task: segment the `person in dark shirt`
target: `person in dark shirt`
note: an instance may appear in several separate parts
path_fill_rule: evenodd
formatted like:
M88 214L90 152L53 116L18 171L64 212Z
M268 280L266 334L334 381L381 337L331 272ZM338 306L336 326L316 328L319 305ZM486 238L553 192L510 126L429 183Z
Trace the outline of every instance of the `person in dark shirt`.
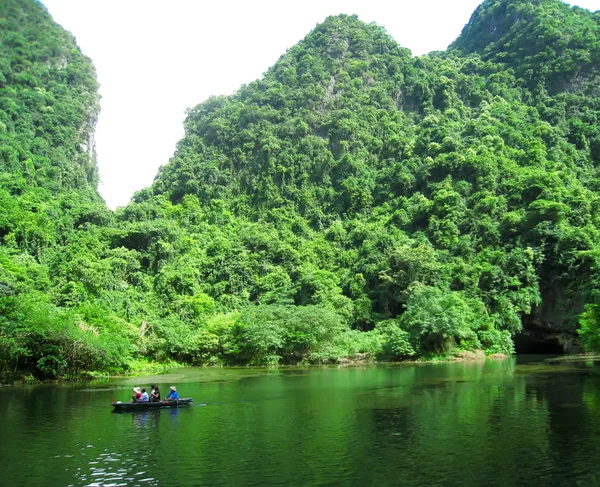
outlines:
M150 401L153 402L160 402L161 398L161 395L158 386L152 385L151 388Z
M172 400L178 400L180 399L175 386L171 386L170 389L170 391L166 398L167 400L171 399Z

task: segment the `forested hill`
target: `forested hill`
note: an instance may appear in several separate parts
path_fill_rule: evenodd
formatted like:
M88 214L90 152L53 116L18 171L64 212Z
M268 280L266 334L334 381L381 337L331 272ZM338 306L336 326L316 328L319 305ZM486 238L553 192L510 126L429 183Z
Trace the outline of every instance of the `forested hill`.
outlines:
M490 60L513 69L518 78L534 90L540 83L552 94L563 92L581 91L596 96L600 93L598 68L600 61L600 11L593 14L586 10L576 7L572 8L561 2L544 0L537 2L518 0L511 2L485 2L479 6L457 40L450 46L450 50L456 49L463 53L479 53L484 60Z
M19 195L28 185L55 191L96 187L98 178L94 151L93 132L99 108L98 88L92 63L78 49L71 35L54 23L46 11L32 1L3 0L0 5L0 155L3 187Z
M98 210L106 216L110 215L97 191L98 174L95 157L94 130L99 108L98 88L93 65L80 51L71 35L55 23L41 5L32 0L3 0L0 5L0 235L3 245L0 251L3 257L11 249L19 249L39 263L44 263L42 253L48 258L66 238L75 218L75 224L84 223L88 215Z
M165 198L182 211L196 206L211 215L220 211L259 230L236 237L221 227L204 235L211 241L218 235L230 246L217 252L226 264L218 272L189 262L189 253L176 251L175 267L197 273L203 291L219 300L214 286L221 286L235 298L246 293L251 301L265 303L260 281L293 283L277 299L269 287L269 300L286 299L296 304L326 303L317 296L323 271L329 276L328 287L347 299L351 324L368 329L384 317L405 317L420 294L441 292L438 298L428 297L420 306L431 311L438 299L470 300L472 309L485 309L495 329L515 333L525 324L555 330L574 331L584 304L592 299L594 253L598 241L596 175L599 154L597 85L598 15L551 0L540 2L483 2L449 52L414 58L377 27L347 16L331 17L285 54L263 77L229 97L213 98L188 111L186 134L171 162L161 170L153 187L138 194L128 211L159 206ZM293 260L294 254L278 257L277 242L284 241L293 249L302 249L298 237L321 249ZM240 259L241 250L261 258L244 260L243 270L230 264ZM267 241L252 242L251 233L271 234ZM569 334L553 337L563 343ZM198 229L183 223L193 234Z
M598 349L597 277L599 207L597 170L600 159L598 77L599 15L552 0L531 1L485 0L449 50L415 58L378 27L344 15L329 18L288 51L260 78L227 97L214 97L189 110L182 139L173 158L159 172L153 185L135 194L132 203L111 215L102 204L87 202L56 210L73 224L69 239L49 240L34 251L15 238L16 231L0 221L4 256L0 361L7 367L47 377L140 366L138 360L249 364L337 361L350 356L396 359L449 354L467 350L511 353L514 337L577 351L577 328L587 349ZM32 271L45 275L42 288L31 282ZM81 108L94 106L69 93L69 100ZM16 3L35 11L40 5L22 0ZM76 112L61 112L77 127ZM6 171L16 178L23 170L16 166ZM33 307L32 292L45 299ZM38 187L50 183L40 171ZM15 91L17 100L26 100L26 91ZM16 90L14 79L1 88ZM39 137L53 141L50 132Z
M0 381L15 376L34 374L38 378L59 376L85 368L102 369L107 363L97 358L96 337L74 311L68 292L86 287L82 277L91 263L101 255L98 249L97 225L108 224L112 216L97 191L98 174L94 146L94 128L99 109L98 87L92 62L80 52L71 35L55 23L42 5L34 0L1 0L0 5L0 340Z

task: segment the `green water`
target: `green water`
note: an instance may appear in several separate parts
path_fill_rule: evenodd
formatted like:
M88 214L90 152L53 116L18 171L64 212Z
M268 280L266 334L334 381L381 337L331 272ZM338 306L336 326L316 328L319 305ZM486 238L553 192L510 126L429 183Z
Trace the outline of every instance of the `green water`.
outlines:
M281 369L185 369L153 378L115 379L84 384L0 387L0 484L9 486L158 485L262 485L392 485L423 486L600 485L600 367L593 363L551 364L532 357L516 360L376 367ZM194 406L179 409L117 414L111 412L110 397L127 401L133 384L142 386L158 382L164 394L170 384L177 384L180 395L194 397Z

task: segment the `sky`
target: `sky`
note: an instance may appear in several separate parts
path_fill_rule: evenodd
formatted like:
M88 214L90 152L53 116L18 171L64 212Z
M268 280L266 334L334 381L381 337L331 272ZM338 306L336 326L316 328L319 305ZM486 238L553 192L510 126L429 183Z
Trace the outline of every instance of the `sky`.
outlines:
M41 0L55 20L74 35L80 48L95 64L100 85L101 109L96 131L96 146L100 179L99 191L111 209L126 205L136 191L151 185L159 167L166 164L174 153L177 141L182 138L185 111L212 96L233 94L240 86L261 77L287 49L296 44L329 15L356 14L361 20L383 26L397 42L417 55L444 49L458 36L481 0L306 0L299 2L280 0L170 0ZM600 0L580 0L568 2L595 11L600 9Z

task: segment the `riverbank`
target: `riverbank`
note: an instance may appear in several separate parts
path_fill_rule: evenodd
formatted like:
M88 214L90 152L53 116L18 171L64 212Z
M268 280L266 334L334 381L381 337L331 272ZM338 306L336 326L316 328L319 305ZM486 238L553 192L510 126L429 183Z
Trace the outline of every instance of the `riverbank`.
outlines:
M275 368L335 366L346 367L385 364L396 364L411 365L446 362L466 362L492 360L505 360L509 355L498 353L487 355L481 350L476 351L460 351L452 354L432 356L411 360L396 361L378 360L370 354L357 354L351 357L342 357L335 362L286 364L266 366ZM141 359L131 361L129 371L117 373L103 372L88 372L75 376L66 376L56 379L39 379L30 374L25 374L19 377L15 376L11 380L0 382L0 386L21 385L30 384L81 382L104 378L123 378L141 376L161 375L176 369L190 366L191 365L173 361L157 363ZM230 367L235 365L212 365L206 364L199 367L215 368ZM264 368L265 366L243 365L244 368Z
M25 374L8 378L10 380L0 380L0 386L21 385L46 384L76 382L83 382L103 378L121 378L164 374L172 370L184 367L188 365L172 361L162 363L152 362L144 360L135 360L130 363L131 367L128 371L119 373L101 372L95 371L87 372L77 375L65 376L55 379L39 379L30 374Z

